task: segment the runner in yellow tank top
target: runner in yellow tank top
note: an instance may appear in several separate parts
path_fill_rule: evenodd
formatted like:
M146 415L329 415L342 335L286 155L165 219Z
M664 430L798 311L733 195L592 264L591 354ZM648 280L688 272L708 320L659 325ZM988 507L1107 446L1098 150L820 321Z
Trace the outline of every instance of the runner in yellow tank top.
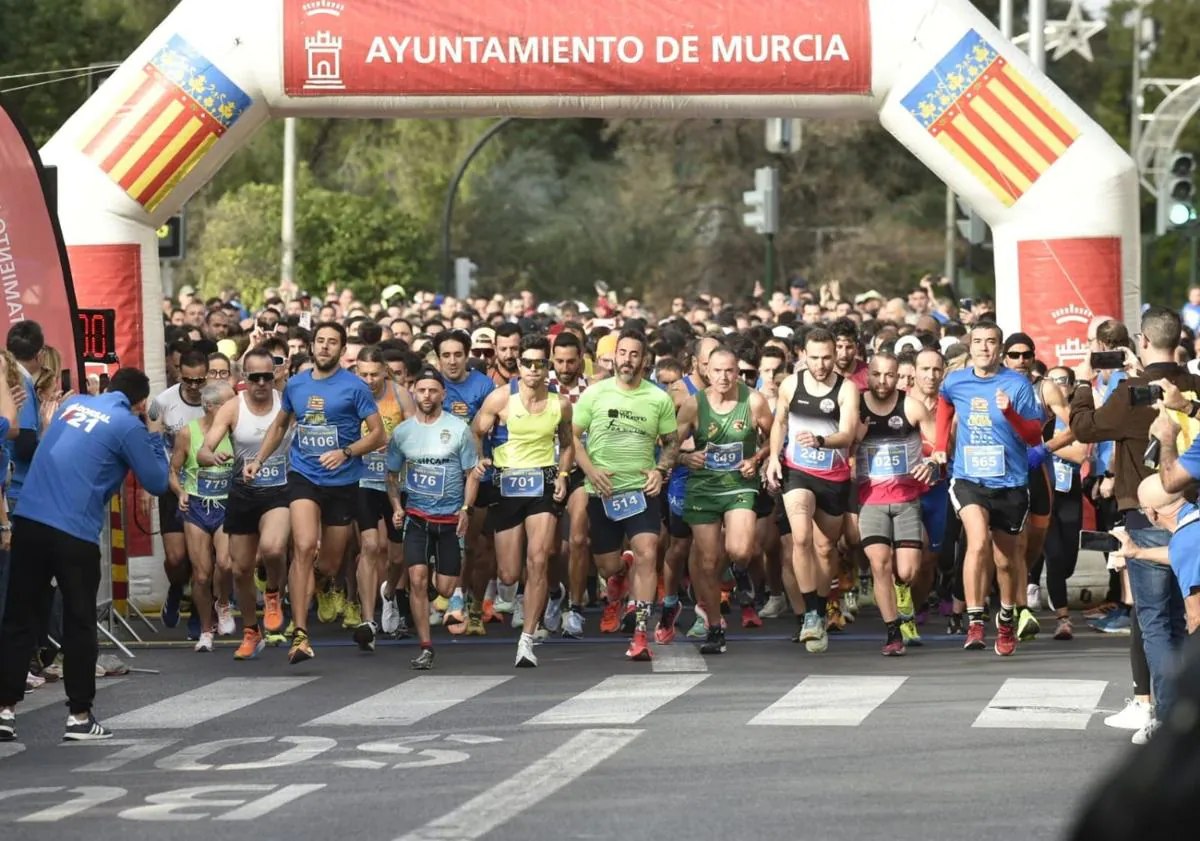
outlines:
M487 511L488 525L494 529L498 576L503 584L512 585L520 579L522 536L527 542L523 632L519 642L515 665L519 667L536 667L537 659L533 652L534 632L548 600L548 562L555 548L558 521L567 492L568 475L574 462L570 400L548 390L550 343L544 335L530 335L522 338L519 355L519 380L515 393L510 385L500 387L487 398L477 414L473 426L478 439L492 435L494 459L481 461L477 470L482 477L493 463L498 468L494 481L499 492L499 501Z
M362 651L374 651L377 628L374 620L376 601L380 591L380 583L386 576L386 564L403 565L403 533L392 523L392 508L386 491L386 445L364 456L366 475L359 483L357 518L361 536L361 550L357 560L356 579L358 600L346 603L343 627L353 630L353 638ZM393 430L407 418L415 414L415 406L410 395L395 384L379 349L373 346L362 348L357 358L356 372L371 390L386 434L385 441L390 441Z

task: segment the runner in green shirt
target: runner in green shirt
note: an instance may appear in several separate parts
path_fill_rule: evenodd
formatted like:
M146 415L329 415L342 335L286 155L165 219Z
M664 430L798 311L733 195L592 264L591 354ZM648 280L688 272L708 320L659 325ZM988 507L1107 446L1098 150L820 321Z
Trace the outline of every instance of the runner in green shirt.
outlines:
M630 589L635 603L636 620L633 641L626 654L632 660L651 660L647 639L647 623L657 589L657 548L662 519L660 505L665 479L677 459L679 447L673 401L667 393L641 378L648 349L645 337L639 332L625 329L618 338L614 362L615 376L591 385L580 397L574 409L573 430L576 460L585 474L592 549L598 571L606 577L609 604L620 606ZM628 586L626 569L620 558L624 541L628 540L634 556L632 588ZM654 447L661 441L662 450L656 464Z
M753 587L747 570L754 553L756 517L754 505L760 487L759 468L769 451L759 443L768 440L773 419L765 397L740 382L736 355L725 347L711 353L707 368L708 387L687 398L680 408L678 434L682 439L694 434L696 449L681 460L690 471L686 487L683 520L693 528L693 548L689 564L692 583L709 619L706 641L700 651L706 654L722 654L726 649L725 632L720 612L721 530L724 525L724 544L742 602L753 605Z

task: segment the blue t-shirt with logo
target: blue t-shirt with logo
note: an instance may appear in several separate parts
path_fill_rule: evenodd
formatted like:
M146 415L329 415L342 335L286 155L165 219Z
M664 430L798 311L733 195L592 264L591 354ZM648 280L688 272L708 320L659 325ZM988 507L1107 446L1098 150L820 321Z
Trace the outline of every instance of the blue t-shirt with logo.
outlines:
M296 424L289 453L290 468L318 486L341 486L358 483L365 473L362 457L350 459L333 471L325 469L318 460L323 453L351 446L361 438L362 422L378 411L372 392L362 379L340 368L330 377L315 379L311 370L289 378L281 399L282 410L295 416Z
M462 420L468 424L473 420L483 403L496 387L489 376L471 368L462 382L445 381L445 396L443 404L444 411Z
M394 429L388 447L386 462L388 472L399 474L400 487L407 493L406 510L430 520L452 521L457 518L465 500L465 472L474 468L478 461L474 437L468 425L459 418L444 411L431 423L423 423L416 417L408 418Z
M956 445L952 468L952 477L992 488L1008 488L1025 487L1028 483L1027 445L996 405L996 394L999 389L1007 394L1014 410L1022 417L1029 420L1042 420L1045 414L1030 382L1019 373L1004 368L991 377L979 377L973 367L949 373L943 382L940 395L954 406L957 423Z

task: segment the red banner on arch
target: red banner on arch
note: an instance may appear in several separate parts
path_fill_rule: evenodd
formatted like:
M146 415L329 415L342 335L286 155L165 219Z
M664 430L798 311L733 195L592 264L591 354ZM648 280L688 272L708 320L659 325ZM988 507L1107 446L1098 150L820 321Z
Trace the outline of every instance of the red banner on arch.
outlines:
M453 3L429 3L422 0L284 0L284 77L286 94L293 96L400 95L404 96L694 94L865 94L870 91L872 66L869 0L681 0L584 2L563 0L457 0Z

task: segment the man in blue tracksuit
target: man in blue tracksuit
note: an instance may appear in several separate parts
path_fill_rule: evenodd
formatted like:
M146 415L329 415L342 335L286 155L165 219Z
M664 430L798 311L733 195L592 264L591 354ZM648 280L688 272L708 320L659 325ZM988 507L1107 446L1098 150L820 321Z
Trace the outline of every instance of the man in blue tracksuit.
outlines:
M97 723L91 712L96 690L97 637L95 603L101 577L99 542L109 501L122 485L130 469L151 496L167 492L169 464L160 422L146 425L143 419L150 388L148 377L138 369L123 368L113 376L107 393L95 397L81 396L68 400L45 430L25 478L19 513L14 514L10 577L5 616L0 631L0 742L15 739L15 706L24 696L26 669L45 621L45 600L40 597L54 577L63 596L64 624L65 683L69 712L64 741L84 741L110 738L112 733Z

